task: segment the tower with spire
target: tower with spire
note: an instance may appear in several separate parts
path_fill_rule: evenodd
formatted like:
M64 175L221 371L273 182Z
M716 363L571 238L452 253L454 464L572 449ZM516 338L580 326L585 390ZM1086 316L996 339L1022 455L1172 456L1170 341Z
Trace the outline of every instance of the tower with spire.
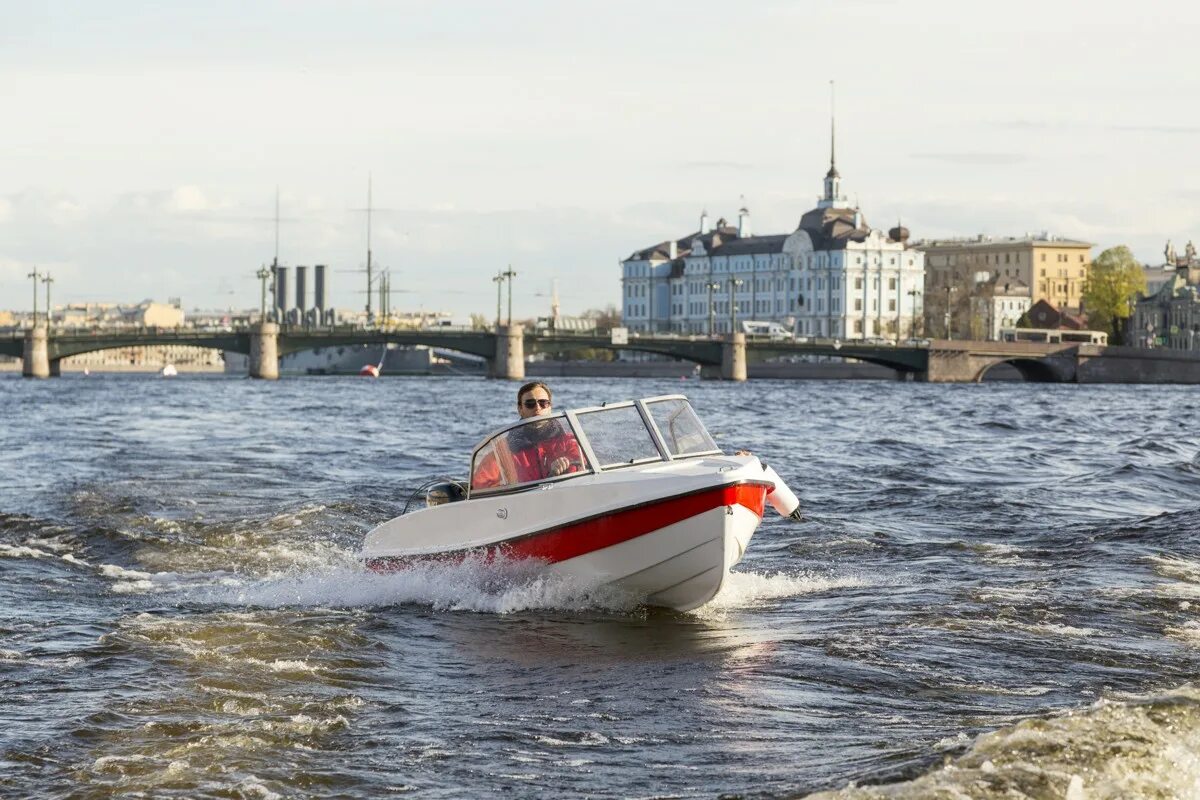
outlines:
M830 102L831 122L830 157L830 167L824 179L824 194L818 202L818 208L847 207L848 201L841 193L841 179L836 167L836 148L834 94L834 83L830 80Z

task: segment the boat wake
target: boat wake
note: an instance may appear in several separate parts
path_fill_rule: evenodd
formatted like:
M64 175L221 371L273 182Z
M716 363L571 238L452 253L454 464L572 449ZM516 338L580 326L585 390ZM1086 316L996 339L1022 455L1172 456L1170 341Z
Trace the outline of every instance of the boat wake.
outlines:
M188 604L269 608L300 607L361 608L407 605L425 606L435 610L506 614L532 610L632 612L642 607L642 599L610 585L582 582L578 577L548 574L540 562L470 559L457 563L416 565L394 573L382 574L364 569L349 552L316 569L310 567L264 575L220 570L201 572L147 572L108 564L94 565L100 576L111 581L109 591L117 595L176 594ZM869 585L861 578L836 575L732 572L713 601L688 614L698 618L710 618L795 597Z
M487 561L481 558L455 564L415 566L392 574L378 574L353 565L272 577L242 580L230 575L213 575L207 585L184 590L190 603L269 608L297 607L364 608L405 605L425 606L435 610L506 614L534 610L631 612L642 608L642 599L610 585L582 583L578 578L546 574L541 563L525 561ZM710 604L689 614L702 619L722 615L736 609L759 607L771 601L867 584L858 578L811 575L764 574L731 572L724 588ZM150 575L134 580L142 586L154 586ZM128 583L117 582L113 591L127 591ZM162 585L185 589L172 579Z
M189 595L191 602L271 608L290 607L378 607L413 604L440 610L506 614L535 609L628 611L639 607L638 599L607 586L582 584L578 581L545 574L541 563L490 561L480 558L453 564L426 564L389 574L377 574L355 565L250 581L238 586L213 586Z
M823 575L811 572L804 572L796 574L782 573L765 574L754 572L730 572L720 592L708 604L691 612L694 617L709 618L725 615L732 610L761 607L775 601L836 590L866 586L870 583L861 577L851 576Z

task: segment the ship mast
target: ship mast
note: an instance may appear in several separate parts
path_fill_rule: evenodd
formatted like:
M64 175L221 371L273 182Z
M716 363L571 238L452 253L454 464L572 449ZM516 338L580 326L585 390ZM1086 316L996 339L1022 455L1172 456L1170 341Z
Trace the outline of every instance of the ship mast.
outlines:
M367 278L366 305L366 313L368 325L372 320L372 301L373 271L371 241L372 203L372 178L369 173L368 180L368 189L366 227L367 260L366 265Z

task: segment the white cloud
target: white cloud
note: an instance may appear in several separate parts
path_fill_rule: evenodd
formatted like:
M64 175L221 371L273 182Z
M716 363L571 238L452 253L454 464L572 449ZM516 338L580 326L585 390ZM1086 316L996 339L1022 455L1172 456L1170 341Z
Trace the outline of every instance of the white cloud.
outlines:
M189 212L204 211L210 208L208 200L202 189L193 185L179 186L171 193L169 206L173 210L179 212Z

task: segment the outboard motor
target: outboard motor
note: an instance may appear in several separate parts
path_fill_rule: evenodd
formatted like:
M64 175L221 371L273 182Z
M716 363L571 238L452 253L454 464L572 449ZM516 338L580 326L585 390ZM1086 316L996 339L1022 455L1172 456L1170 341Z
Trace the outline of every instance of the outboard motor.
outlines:
M801 520L800 503L798 498L787 486L774 469L763 463L763 470L767 478L774 484L774 488L767 495L767 501L779 514L797 520Z
M455 481L443 481L426 487L425 500L426 507L432 507L464 499L468 494L463 484Z

